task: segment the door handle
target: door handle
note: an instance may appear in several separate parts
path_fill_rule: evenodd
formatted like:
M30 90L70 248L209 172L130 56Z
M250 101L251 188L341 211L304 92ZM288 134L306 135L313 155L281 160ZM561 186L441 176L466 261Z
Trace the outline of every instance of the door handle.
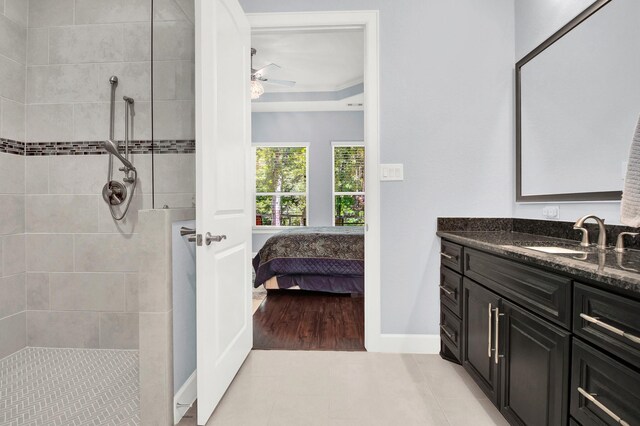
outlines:
M595 398L596 394L591 394L579 386L577 389L582 396L590 401L609 416L615 421L619 424L623 426L631 426L627 422L617 415L602 403Z
M211 244L213 242L219 242L227 238L226 235L213 235L209 232L208 231L205 235L205 242L207 246Z
M500 317L505 315L501 313L500 314L498 306L496 307L494 311L495 311L494 323L495 329L495 339L494 360L495 364L499 364L499 358L503 358L505 356L499 354L499 325Z
M492 356L492 349L491 345L492 341L492 332L491 334L492 328L492 305L490 302L488 305L488 330L487 334L488 346L488 350L487 354L490 359Z

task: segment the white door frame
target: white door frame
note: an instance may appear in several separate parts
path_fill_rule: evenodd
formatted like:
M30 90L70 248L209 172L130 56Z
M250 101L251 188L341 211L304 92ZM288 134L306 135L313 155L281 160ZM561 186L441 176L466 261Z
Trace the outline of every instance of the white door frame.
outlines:
M365 347L368 351L375 352L383 351L381 330L380 239L380 191L379 168L379 11L341 11L334 12L255 13L257 14L247 14L252 31L280 31L323 28L327 29L350 28L361 28L364 32L364 122L366 193L365 227Z

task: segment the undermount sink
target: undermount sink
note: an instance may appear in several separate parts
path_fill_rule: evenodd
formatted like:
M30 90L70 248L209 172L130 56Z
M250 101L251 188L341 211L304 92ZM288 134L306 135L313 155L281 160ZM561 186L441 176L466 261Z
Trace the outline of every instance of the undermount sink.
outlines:
M525 248L542 252L552 254L581 254L585 253L585 251L563 248L564 247L542 246L527 246L523 248Z

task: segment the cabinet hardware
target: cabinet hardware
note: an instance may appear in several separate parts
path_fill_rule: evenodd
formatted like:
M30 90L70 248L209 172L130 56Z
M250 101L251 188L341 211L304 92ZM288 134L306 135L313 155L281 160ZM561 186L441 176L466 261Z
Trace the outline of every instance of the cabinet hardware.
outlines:
M442 324L441 323L440 328L451 340L455 341L455 333L452 333L448 331L444 324Z
M581 312L580 317L589 322L599 326L613 333L628 339L635 343L640 344L640 337L635 336L617 328L600 320L596 317L592 317Z
M613 412L602 403L596 399L593 395L589 393L579 386L577 389L582 396L590 401L594 404L600 409L621 425L626 426L630 426L629 424Z
M440 252L440 255L445 258L450 260L454 259L454 257L450 255L443 252Z
M488 305L488 329L487 336L488 344L487 353L489 358L491 358L492 354L491 340L491 334L492 314L492 305L490 302Z
M439 285L439 288L444 291L447 295L453 295L454 293L454 291L449 290L446 286L442 285Z
M499 312L499 308L495 308L495 316L494 320L495 332L495 341L494 358L495 364L499 364L499 358L505 357L503 355L499 355L499 320L500 316L505 316Z

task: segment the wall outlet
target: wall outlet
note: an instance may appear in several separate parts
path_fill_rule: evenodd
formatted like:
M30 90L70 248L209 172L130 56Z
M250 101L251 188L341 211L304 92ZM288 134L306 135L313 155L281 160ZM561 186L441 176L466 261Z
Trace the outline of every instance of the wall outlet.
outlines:
M544 218L549 219L558 219L559 217L559 206L544 206L543 209L542 214Z
M403 170L403 164L380 164L380 181L404 181Z

